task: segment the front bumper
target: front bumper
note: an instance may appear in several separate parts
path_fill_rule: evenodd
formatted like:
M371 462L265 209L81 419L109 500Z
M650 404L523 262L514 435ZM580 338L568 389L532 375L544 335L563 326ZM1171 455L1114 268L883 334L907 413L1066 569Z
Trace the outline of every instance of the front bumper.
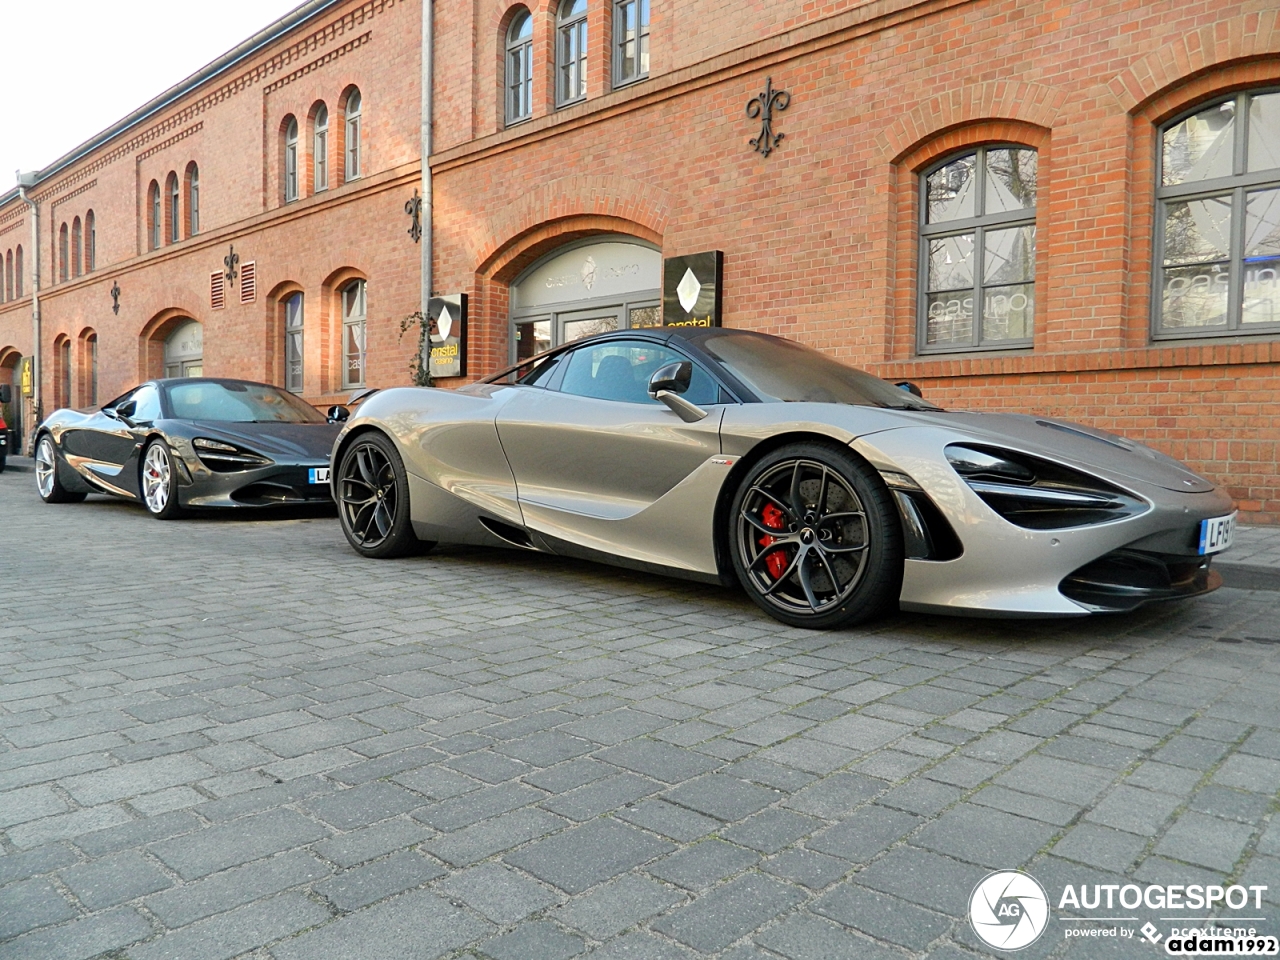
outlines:
M1232 501L1220 488L1204 493L1182 493L1097 472L1099 477L1129 490L1151 505L1138 515L1092 525L1046 530L1027 529L1010 523L988 506L951 467L944 454L945 445L965 441L957 432L929 427L883 431L854 441L852 447L882 471L898 471L912 478L935 504L959 539L961 554L946 560L906 559L900 605L906 611L1020 617L1071 616L1130 609L1152 600L1192 596L1214 589L1222 581L1196 553L1199 520L1231 513ZM1133 565L1141 563L1144 573L1122 571L1118 562L1097 563L1113 555L1128 556Z
M196 457L183 457L183 466L188 477L180 477L178 490L181 506L193 508L258 508L278 506L332 503L329 483L309 484L309 469L328 468L328 462L323 460L291 464L273 463L250 469L224 472L211 470Z

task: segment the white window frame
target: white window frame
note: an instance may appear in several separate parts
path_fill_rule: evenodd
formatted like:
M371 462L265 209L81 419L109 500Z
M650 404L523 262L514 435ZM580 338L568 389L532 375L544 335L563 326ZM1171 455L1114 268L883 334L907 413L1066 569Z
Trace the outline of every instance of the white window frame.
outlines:
M170 210L169 214L171 221L169 243L177 243L181 238L181 226L180 209L181 185L176 173L171 173L171 187L169 191Z
M284 151L284 199L286 203L299 199L298 156L298 140L299 126L296 117L290 118L290 122L286 129Z
M514 18L508 30L506 46L505 107L505 124L509 126L530 119L532 115L532 71L533 61L532 14L525 9Z
M296 291L284 300L285 317L284 330L285 388L291 392L299 394L303 393L304 375L304 294ZM296 363L296 377L294 368Z
M189 236L196 236L199 232L199 167L194 165L189 169L191 170L188 185L188 216Z

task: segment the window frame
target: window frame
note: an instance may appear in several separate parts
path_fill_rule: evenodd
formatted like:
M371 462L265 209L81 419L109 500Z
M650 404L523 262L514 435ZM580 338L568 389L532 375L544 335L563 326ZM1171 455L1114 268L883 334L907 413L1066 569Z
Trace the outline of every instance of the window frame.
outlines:
M1039 298L1032 302L1032 333L1024 338L984 341L982 336L983 318L981 310L985 279L985 235L988 230L1029 226L1037 230L1030 283L1034 289L1039 283L1038 261L1040 242L1037 228L1041 186L1037 177L1036 204L1029 212L1025 209L992 214L980 213L972 217L935 223L928 223L928 178L939 170L970 155L975 156L976 182L974 210L985 211L986 188L985 159L987 151L1006 149L1028 150L1037 155L1037 170L1040 150L1033 145L1008 141L981 144L949 152L918 171L916 189L918 211L917 220L916 355L948 355L966 353L1033 349L1034 344L1036 304ZM929 241L966 234L974 235L974 283L971 289L974 297L973 330L969 344L928 345Z
M344 109L344 183L361 178L362 153L361 146L362 114L363 98L359 88L351 88ZM356 109L352 111L351 104L354 99Z
M86 360L88 368L88 394L86 406L96 406L98 399L99 371L98 362L98 339L97 332L92 332L85 339L87 356Z
M557 10L555 50L556 104L557 109L580 103L586 99L589 43L588 21L589 3L585 5L581 14L565 14L566 9L571 9L577 0L562 0ZM575 37L580 49L579 57L569 60L569 42L571 37ZM568 93L568 78L576 74L578 85L578 92Z
M71 273L73 278L79 278L83 273L83 228L81 219L77 214L72 221L70 242L71 250Z
M343 285L339 292L340 302L340 313L342 321L341 339L342 385L343 389L363 387L367 379L367 281L361 278L356 278ZM359 348L355 354L348 352L348 331L352 328L356 328L360 331L357 341ZM348 311L348 298L349 292L358 288L359 292L357 302L360 309L359 315ZM350 378L352 358L359 358L359 381Z
M284 360L284 388L291 393L300 394L304 393L305 357L305 318L304 314L305 300L303 292L295 291L286 296L282 302L284 314L282 327L284 340L283 356ZM296 343L297 376L295 385L292 368ZM296 311L292 306L296 300ZM296 323L291 322L296 318Z
M86 273L92 273L96 268L96 215L91 208L85 215L85 245L84 256Z
M327 190L329 185L328 170L328 143L329 117L326 104L320 103L313 120L312 147L313 171L313 192L318 193Z
M199 232L199 196L200 192L199 179L199 166L193 163L188 166L187 181L187 215L188 237L196 236Z
M504 126L510 126L530 120L533 114L532 84L533 78L533 18L529 9L521 7L506 31L504 83ZM524 103L525 109L522 113L517 108L517 99ZM529 27L527 37L523 36L525 24ZM519 68L514 69L518 59ZM521 30L517 35L517 25Z
M176 172L171 172L168 179L167 188L169 207L165 218L169 221L168 241L170 245L178 242L182 239L181 234L181 186Z
M69 278L69 230L68 225L64 220L59 229L58 252L59 250L58 282L66 282Z
M296 117L291 116L285 128L284 145L284 202L289 203L298 200L300 196L299 183L298 149L299 141L299 125Z
M1233 337L1274 336L1280 332L1280 323L1242 325L1245 228L1247 224L1245 205L1248 194L1271 188L1280 190L1280 167L1254 172L1247 171L1250 118L1248 106L1252 98L1280 93L1280 86L1272 85L1239 90L1229 95L1218 94L1183 110L1157 126L1154 141L1154 197L1149 324L1151 340L1158 341ZM1231 204L1230 244L1227 259L1229 274L1225 327L1168 328L1163 327L1163 272L1168 268L1164 262L1166 212L1171 202L1228 197ZM1232 175L1169 186L1164 185L1164 136L1172 129L1194 115L1232 101L1236 104L1232 151ZM1201 261L1200 265L1208 266L1222 261ZM1196 266L1192 262L1178 266Z
M153 179L149 189L151 207L149 228L150 249L154 251L160 249L163 232L163 213L159 181Z
M651 4L651 0L613 0L613 87L618 88L649 79L649 69L641 69L640 64L649 58ZM637 22L635 39L635 56L628 59L624 52L627 41L625 37L626 12L628 7L634 7L637 13ZM623 67L630 60L634 61L635 73L629 77L623 77ZM646 14L644 21L640 21L641 10Z
M24 256L22 244L17 244L14 249L14 277L15 299L24 297Z

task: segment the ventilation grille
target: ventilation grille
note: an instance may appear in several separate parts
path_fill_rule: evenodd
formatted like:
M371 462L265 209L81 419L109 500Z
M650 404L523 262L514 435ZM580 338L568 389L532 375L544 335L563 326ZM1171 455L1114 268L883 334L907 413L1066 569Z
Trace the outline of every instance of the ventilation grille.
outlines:
M212 309L221 309L225 307L225 296L224 277L221 271L216 271L210 274L210 305Z
M256 298L256 262L252 261L242 265L240 279L240 303L252 303Z

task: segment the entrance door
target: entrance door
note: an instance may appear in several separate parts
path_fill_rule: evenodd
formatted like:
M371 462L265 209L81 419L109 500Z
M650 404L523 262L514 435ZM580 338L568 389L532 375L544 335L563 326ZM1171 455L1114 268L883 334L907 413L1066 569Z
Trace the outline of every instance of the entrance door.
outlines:
M165 341L164 352L165 356L164 373L165 378L192 377L199 377L203 375L203 358L202 326L198 321L190 320L183 323L174 330Z

